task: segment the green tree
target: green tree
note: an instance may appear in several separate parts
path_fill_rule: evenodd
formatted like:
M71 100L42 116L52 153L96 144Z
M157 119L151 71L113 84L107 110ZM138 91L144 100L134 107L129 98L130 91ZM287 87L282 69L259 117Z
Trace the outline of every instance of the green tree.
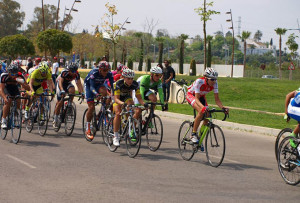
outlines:
M195 11L199 15L201 16L201 21L203 21L203 25L204 41L204 71L206 67L206 49L206 22L209 20L211 20L211 16L216 14L220 14L221 13L213 10L209 10L209 7L213 7L213 2L206 3L206 0L204 0L203 7L196 8Z
M70 52L73 46L72 39L70 35L63 31L52 29L50 29L39 33L36 40L38 48L41 50L39 51L49 51L52 57L53 57L61 51L66 52Z
M18 33L18 29L23 23L23 21L25 17L25 13L20 11L20 5L18 2L11 0L1 0L0 3L0 38L9 35L13 35Z
M180 46L179 61L179 73L182 74L183 74L183 69L184 57L185 41L188 37L188 35L182 34L179 36L180 42Z
M284 35L286 33L287 29L283 28L276 28L275 31L278 36L279 34L279 79L283 78L282 77L281 61L282 47L282 35Z
M34 46L32 42L26 37L20 34L16 35L10 35L2 38L0 42L0 53L3 54L4 54L12 58L16 58L18 56L33 55L35 52Z
M290 35L289 34L288 41L287 40L286 44L291 52L291 60L292 62L295 58L297 54L296 52L298 49L298 44L297 44L295 39L299 37L297 36L295 36L294 33ZM292 80L292 70L290 70L289 79L290 80Z
M258 29L254 35L254 40L256 41L260 41L263 34L261 34L263 33L259 30Z
M211 67L212 57L211 42L213 38L212 36L208 35L207 38L208 45L207 56L207 67Z
M244 42L244 57L243 64L244 66L243 77L245 77L246 61L247 49L247 44L246 40L250 37L251 33L252 32L244 31L242 32L242 36L238 36L241 38L242 42Z
M132 70L133 68L133 58L130 56L128 59L128 65L127 63L128 68Z
M165 39L166 38L160 37L156 37L156 41L160 44L158 45L159 49L159 52L158 57L159 55L158 63L161 64L162 64L163 60L163 43Z
M189 75L195 76L196 74L196 63L195 59L192 59L190 65L190 70L192 70L191 74Z

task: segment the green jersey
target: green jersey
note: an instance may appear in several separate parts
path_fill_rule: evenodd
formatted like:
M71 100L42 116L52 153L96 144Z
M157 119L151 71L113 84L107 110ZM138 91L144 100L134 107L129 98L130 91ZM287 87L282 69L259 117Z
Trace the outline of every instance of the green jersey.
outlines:
M158 91L159 95L160 101L163 105L164 101L164 96L163 92L161 79L160 78L158 82L151 82L151 76L149 75L142 75L144 76L140 76L137 81L140 85L140 93L142 97L143 101L145 98L145 93L146 93L151 89Z

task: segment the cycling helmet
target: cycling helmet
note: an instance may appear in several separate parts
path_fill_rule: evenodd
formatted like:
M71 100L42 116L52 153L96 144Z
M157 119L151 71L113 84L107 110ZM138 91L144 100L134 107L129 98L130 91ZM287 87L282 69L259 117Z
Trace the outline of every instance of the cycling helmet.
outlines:
M39 62L37 63L41 62L41 58L35 58L35 62Z
M123 64L119 64L119 65L116 70L118 71L122 71L122 70L124 66Z
M134 78L135 74L134 71L128 68L126 69L124 69L122 73L122 76L126 78Z
M12 63L18 66L19 68L21 65L21 61L20 60L16 60Z
M123 66L122 70L120 71L122 72L126 69L130 69L126 66Z
M162 74L162 69L160 67L156 66L154 68L153 66L150 70L150 73L158 74Z
M73 72L77 71L78 69L78 65L76 63L72 63L68 65L67 68L69 70Z
M47 73L49 71L49 67L47 63L48 62L41 62L38 67L39 70L43 73Z
M218 73L212 68L206 68L205 71L204 76L208 78L215 79L217 79L218 75Z
M8 74L9 73L13 73L14 74L19 72L19 68L18 65L17 65L14 63L13 63L9 65L7 69Z
M101 69L105 68L110 69L111 68L109 63L105 61L100 61L98 65L98 68Z

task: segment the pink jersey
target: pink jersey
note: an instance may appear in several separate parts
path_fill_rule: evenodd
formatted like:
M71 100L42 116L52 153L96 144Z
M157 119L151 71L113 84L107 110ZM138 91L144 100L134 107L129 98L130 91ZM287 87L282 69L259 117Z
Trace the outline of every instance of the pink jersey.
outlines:
M218 87L217 80L215 83L213 87L209 86L206 81L205 77L201 78L199 78L191 84L188 88L188 93L195 95L196 93L200 93L201 96L204 96L211 91L214 90L214 93L218 93Z

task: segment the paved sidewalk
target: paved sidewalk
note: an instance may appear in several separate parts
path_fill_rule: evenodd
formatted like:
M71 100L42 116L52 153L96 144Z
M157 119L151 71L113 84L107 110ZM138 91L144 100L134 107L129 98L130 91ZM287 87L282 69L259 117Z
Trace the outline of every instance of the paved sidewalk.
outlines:
M271 128L257 126L242 124L235 123L226 121L214 120L214 124L215 123L221 127L233 130L236 130L249 132L257 134L273 136L277 136L280 131L279 129L275 129ZM184 121L185 120L193 120L193 116L176 113L168 112L163 112L159 110L156 110L155 113L161 117L166 117L180 120Z

